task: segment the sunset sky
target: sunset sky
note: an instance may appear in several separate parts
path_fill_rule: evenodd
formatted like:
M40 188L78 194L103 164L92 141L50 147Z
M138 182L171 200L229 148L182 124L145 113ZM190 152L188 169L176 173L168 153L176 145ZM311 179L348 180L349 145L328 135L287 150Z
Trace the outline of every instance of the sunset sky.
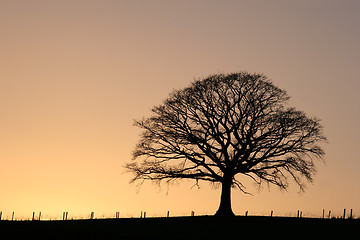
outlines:
M322 120L329 143L324 145L325 165L320 160L317 165L318 172L313 184L309 184L305 193L299 194L296 183L286 192L265 185L261 191L249 181L246 188L254 195L245 195L239 191L233 191L232 198L233 211L237 214L268 214L274 209L274 214L295 215L299 208L304 214L321 216L323 208L339 215L344 208L354 208L354 215L360 216L360 18L360 0L290 1L209 1L120 1L62 0L56 1L0 0L0 211L8 218L13 210L18 217L30 218L33 211L42 211L45 217L59 218L64 210L72 217L88 217L93 210L96 217L111 216L118 210L121 217L139 216L141 211L147 211L148 216L164 216L169 209L172 215L207 214L214 214L218 207L221 191L204 182L198 190L189 180L173 186L162 185L161 189L150 183L144 183L140 190L129 184L132 175L125 172L123 166L131 160L131 154L139 138L140 130L133 126L133 120L148 116L152 107L161 103L172 90L188 86L194 79L218 72L225 73L245 70L266 74L279 87L286 90L291 97L290 105Z

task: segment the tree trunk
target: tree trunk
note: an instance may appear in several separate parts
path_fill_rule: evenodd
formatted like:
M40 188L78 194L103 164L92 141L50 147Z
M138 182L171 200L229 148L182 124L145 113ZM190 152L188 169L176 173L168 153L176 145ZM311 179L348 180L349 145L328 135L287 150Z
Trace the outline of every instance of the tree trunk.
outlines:
M215 212L215 216L226 217L230 217L235 216L232 210L231 205L231 177L230 180L224 180L222 183L222 187L221 196L220 205L216 213Z

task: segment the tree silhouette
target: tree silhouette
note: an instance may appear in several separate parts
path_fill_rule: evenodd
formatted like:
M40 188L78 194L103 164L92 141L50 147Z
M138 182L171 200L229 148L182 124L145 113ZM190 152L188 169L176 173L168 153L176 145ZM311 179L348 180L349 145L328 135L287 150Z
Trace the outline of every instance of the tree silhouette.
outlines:
M285 106L289 98L286 92L273 84L270 79L261 74L252 74L245 72L228 74L216 74L194 81L191 86L181 90L174 90L162 104L153 108L151 117L135 121L135 125L143 129L142 136L133 153L133 162L126 165L127 169L135 175L131 182L139 180L167 181L169 183L181 179L193 179L197 185L199 181L207 181L213 183L217 186L221 185L221 194L220 205L215 215L220 216L233 216L230 199L231 187L236 187L245 192L245 186L237 179L239 175L247 176L258 184L267 183L276 185L283 189L287 189L289 179L293 179L303 192L304 188L304 179L311 182L315 173L314 159L322 158L324 152L318 143L326 141L319 119L307 117L304 112Z

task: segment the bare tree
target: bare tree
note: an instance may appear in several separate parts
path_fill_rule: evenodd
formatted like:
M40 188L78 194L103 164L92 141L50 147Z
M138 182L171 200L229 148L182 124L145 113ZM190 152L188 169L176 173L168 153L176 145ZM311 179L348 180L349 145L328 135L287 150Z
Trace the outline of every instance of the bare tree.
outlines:
M318 143L326 141L319 119L307 117L304 112L285 106L289 98L285 91L277 87L265 75L240 72L231 74L216 74L193 82L190 87L172 92L168 98L160 105L153 108L151 117L139 121L135 121L135 125L143 129L141 138L133 153L133 162L127 164L126 168L135 175L132 181L141 180L166 181L170 183L179 179L193 179L197 185L199 181L205 181L221 185L222 190L219 208L215 215L220 216L229 216L233 215L230 196L232 187L236 187L245 192L245 186L237 179L239 175L247 176L258 184L267 183L276 185L283 189L288 189L288 179L293 179L298 185L304 191L304 179L311 182L315 173L314 159L322 158L324 152Z

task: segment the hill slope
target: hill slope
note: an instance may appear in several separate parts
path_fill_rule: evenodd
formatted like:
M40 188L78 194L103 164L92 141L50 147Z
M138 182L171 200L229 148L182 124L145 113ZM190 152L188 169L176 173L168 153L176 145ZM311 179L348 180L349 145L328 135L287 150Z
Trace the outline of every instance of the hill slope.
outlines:
M342 219L323 219L305 218L271 217L249 216L247 217L239 216L229 219L225 219L208 216L198 216L196 217L148 218L144 219L133 218L123 219L68 220L69 221L0 221L0 231L2 236L8 236L13 239L25 238L38 239L226 239L230 237L234 239L248 238L250 236L258 238L264 236L280 237L287 238L299 235L303 235L307 236L317 234L323 236L333 236L339 234L343 237L346 236L354 236L355 230L359 229L360 225L360 220Z

